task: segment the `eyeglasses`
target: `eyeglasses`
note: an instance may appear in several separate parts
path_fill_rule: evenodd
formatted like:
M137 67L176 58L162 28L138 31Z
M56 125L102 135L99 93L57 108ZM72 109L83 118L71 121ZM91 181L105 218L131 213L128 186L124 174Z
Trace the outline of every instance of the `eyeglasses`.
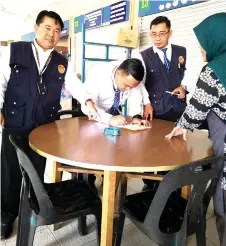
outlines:
M158 33L160 34L153 33L152 32L150 36L152 37L150 38L157 39L158 36L160 39L164 39L166 36L170 31L169 31L165 33Z

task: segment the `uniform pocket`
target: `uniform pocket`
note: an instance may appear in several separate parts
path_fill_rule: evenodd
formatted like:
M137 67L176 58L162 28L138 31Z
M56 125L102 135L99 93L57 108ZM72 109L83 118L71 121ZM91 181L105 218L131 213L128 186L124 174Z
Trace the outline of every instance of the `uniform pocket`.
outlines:
M158 92L150 94L150 98L152 105L153 106L155 111L158 113L159 113L163 112L164 100L164 92Z
M51 122L56 120L58 112L61 108L60 101L59 99L59 102L53 102L47 103L44 107L44 112L48 121Z
M6 127L13 128L22 128L24 125L25 110L25 106L26 104L24 100L11 100L13 101L6 102L5 109L5 123Z

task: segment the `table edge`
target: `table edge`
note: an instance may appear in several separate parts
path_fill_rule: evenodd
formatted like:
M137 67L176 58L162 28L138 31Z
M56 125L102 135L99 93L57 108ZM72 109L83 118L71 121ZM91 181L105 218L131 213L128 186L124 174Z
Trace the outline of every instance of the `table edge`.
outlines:
M32 150L49 160L51 160L64 164L74 167L87 168L85 169L97 170L123 172L132 172L141 173L146 172L165 171L170 171L175 169L183 165L189 164L190 162L182 164L178 164L167 166L163 166L149 167L145 166L143 167L141 166L137 167L117 166L112 166L97 164L93 164L81 162L77 162L63 159L46 153L36 148L32 145L30 141L29 140L29 144ZM210 156L203 158L203 159L211 157L212 156ZM197 161L199 160L195 160L193 161Z

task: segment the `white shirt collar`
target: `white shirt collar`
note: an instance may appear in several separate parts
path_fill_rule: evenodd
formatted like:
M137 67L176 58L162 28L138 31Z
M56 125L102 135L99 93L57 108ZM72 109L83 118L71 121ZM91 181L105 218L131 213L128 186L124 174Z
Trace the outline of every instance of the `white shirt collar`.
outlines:
M37 42L35 38L34 40L34 44L37 49L39 54L44 53L47 55L51 53L54 49L55 48L49 49L46 51L42 50L44 49L40 47Z
M117 70L119 66L117 66L113 68L112 74L112 78L114 89L114 90L117 89L117 85L115 80L115 76L116 70Z
M157 48L154 44L153 46L153 49L154 53L158 53L161 52L161 49ZM168 48L167 49L168 52L170 50L171 52L172 48L172 46L173 45L169 44L164 48Z

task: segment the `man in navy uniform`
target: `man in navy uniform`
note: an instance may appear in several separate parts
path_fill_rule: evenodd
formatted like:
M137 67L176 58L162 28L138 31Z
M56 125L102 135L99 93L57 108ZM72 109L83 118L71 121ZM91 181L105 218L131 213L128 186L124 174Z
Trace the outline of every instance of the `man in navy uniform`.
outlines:
M185 95L186 94L185 85L187 79L185 75L186 65L186 51L185 47L174 45L169 43L169 40L172 34L171 23L167 17L160 16L151 21L150 28L151 34L150 34L153 46L141 52L139 56L145 66L146 75L144 79L145 86L149 94L151 105L146 105L144 115L153 114L154 118L172 121L175 122L182 114L186 106Z
M144 117L147 118L149 114L153 118L176 122L181 116L186 106L185 93L186 95L185 85L185 79L186 61L186 51L185 47L169 44L169 40L172 34L171 23L167 17L159 16L152 21L150 25L150 34L153 46L141 52L138 57L143 62L145 69L145 75L144 81L146 89L148 93L151 104L144 105ZM149 180L143 180L147 188L151 188L158 182Z
M35 28L36 38L33 42L16 42L11 44L11 49L1 56L0 67L0 121L2 128L1 169L1 238L8 238L12 232L12 224L18 214L20 196L21 180L21 174L15 149L11 144L9 140L9 134L14 133L21 135L28 154L34 165L41 179L44 180L45 158L38 155L29 148L28 139L29 133L36 127L43 124L55 121L57 113L60 109L60 98L62 86L65 82L65 88L81 103L86 103L90 114L96 112L95 108L87 93L69 65L67 59L53 49L59 40L61 32L63 28L63 22L60 16L55 12L43 10L37 16Z

